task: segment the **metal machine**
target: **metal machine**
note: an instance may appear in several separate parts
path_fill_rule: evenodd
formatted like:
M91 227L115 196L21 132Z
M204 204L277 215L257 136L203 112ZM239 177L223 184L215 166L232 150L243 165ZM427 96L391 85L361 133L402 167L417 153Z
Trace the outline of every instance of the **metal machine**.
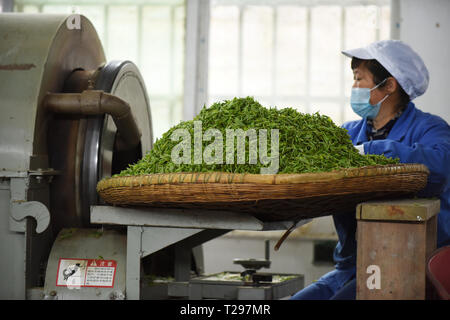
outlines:
M129 61L106 61L102 46L93 25L84 17L38 14L1 14L0 19L0 230L0 299L128 299L184 297L198 298L203 296L189 294L192 270L200 277L202 266L202 252L197 248L202 243L235 229L256 230L289 229L290 223L265 224L251 216L244 215L168 209L143 209L110 207L101 202L96 191L97 182L104 177L120 172L129 164L137 161L152 148L152 122L149 101L144 83L138 69ZM143 286L145 274L165 274L175 279L162 296ZM303 284L303 278L299 281L291 290L298 290Z

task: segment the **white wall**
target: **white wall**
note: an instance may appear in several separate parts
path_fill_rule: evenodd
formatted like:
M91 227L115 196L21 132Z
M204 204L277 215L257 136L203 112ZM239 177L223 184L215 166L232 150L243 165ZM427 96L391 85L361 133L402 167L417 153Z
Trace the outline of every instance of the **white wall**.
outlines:
M408 43L423 59L430 73L430 81L428 90L424 95L414 100L417 107L423 111L432 113L440 116L450 123L450 104L449 100L450 78L450 0L431 0L427 1L419 0L393 0L393 7L398 6L398 11L399 15L392 25L398 26L398 30L394 29L392 35Z

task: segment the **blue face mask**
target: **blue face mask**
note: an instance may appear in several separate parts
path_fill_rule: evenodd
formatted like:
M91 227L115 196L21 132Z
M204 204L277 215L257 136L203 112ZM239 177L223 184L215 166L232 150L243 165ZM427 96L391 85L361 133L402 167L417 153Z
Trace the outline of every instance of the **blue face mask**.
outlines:
M382 102L390 95L387 95L379 102L375 105L371 105L369 101L370 101L370 92L375 89L387 80L387 78L381 82L377 85L371 89L367 88L363 88L355 87L357 88L352 88L350 102L353 111L364 119L374 119L378 115Z

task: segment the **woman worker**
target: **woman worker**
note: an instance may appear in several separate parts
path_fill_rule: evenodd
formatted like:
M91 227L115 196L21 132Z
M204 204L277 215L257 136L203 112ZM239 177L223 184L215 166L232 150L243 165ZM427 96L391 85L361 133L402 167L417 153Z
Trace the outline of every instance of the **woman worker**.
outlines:
M418 195L422 197L439 196L441 203L441 210L438 215L437 234L437 247L450 244L450 127L442 118L419 110L412 101L427 90L429 79L428 71L419 55L403 42L396 40L385 40L370 44L366 47L341 52L351 58L351 67L355 76L351 94L351 108L363 119L346 123L342 126L347 129L353 143L360 153L371 154L383 154L388 157L399 158L401 163L421 163L426 165L430 172L426 188ZM335 270L324 275L317 281L295 294L291 299L356 299L356 223L355 214L334 214L333 219L339 240L334 251Z

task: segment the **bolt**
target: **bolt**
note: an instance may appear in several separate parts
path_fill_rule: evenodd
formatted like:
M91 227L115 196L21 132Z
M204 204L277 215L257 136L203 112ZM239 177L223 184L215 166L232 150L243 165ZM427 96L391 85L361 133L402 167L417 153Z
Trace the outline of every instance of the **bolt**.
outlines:
M91 80L88 80L88 88L86 89L90 90L93 90L94 89L94 85L93 80L89 79Z
M109 296L110 300L124 300L125 298L125 294L124 296L123 292L119 291L115 291L111 292Z

